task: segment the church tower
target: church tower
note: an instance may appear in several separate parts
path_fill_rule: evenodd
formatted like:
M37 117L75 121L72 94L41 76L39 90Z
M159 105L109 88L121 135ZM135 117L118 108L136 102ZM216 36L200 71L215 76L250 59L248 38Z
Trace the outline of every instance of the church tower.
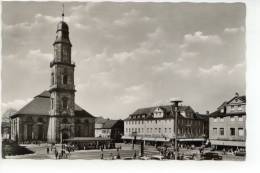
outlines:
M49 91L51 96L50 95L50 100L51 104L49 113L50 117L48 131L48 142L59 142L64 138L73 137L74 135L73 119L75 106L75 95L74 76L74 72L75 64L71 60L71 49L72 45L69 38L69 28L67 24L63 21L64 13L62 13L62 21L59 22L57 26L55 43L53 43L54 51L54 57L53 62L52 60L50 64L51 72L51 79L50 83L51 83Z

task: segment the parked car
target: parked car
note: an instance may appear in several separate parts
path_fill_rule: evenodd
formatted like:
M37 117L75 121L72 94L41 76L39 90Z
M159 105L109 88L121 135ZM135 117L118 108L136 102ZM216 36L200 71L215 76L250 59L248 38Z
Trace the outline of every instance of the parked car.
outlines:
M165 160L165 157L160 155L155 155L151 157L151 160Z
M202 153L201 158L203 160L222 160L222 156L215 152L208 152L203 154Z
M144 156L142 157L138 158L141 160L151 160L151 157Z
M135 160L131 157L126 157L124 158L122 159L124 160Z
M246 154L246 152L244 151L237 151L236 153L235 151L235 156L245 156Z
M194 160L194 154L185 154L187 155L183 155L182 160Z

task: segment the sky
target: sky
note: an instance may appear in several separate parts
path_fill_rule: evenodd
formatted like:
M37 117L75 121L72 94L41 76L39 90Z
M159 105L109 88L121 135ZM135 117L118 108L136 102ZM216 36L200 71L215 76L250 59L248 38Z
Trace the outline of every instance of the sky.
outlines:
M208 109L211 113L223 102L232 98L236 92L245 95L245 68L246 64L245 53L245 20L246 12L245 5L241 3L138 3L131 2L127 3L106 2L98 3L75 2L71 3L65 2L65 20L69 25L72 48L72 61L76 62L75 75L76 95L75 99L76 103L95 116L101 116L115 119L119 118L123 119L139 108L169 104L169 99L178 97L183 100L183 105L190 105L196 112L205 113ZM2 11L2 112L11 107L17 109L21 108L35 96L43 91L48 89L50 85L50 69L49 64L53 57L53 45L57 23L61 20L62 4L58 2L2 2Z

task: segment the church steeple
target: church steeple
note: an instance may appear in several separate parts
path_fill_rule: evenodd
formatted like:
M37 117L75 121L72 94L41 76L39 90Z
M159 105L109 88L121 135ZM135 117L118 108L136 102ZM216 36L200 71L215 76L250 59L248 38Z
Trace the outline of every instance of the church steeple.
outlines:
M74 99L75 95L74 76L74 72L75 64L71 60L71 48L72 46L69 37L69 28L67 23L63 21L64 13L64 8L63 6L62 15L62 21L58 22L56 33L56 38L53 44L54 50L54 60L50 63L51 71L51 84L50 88L51 98L51 109L50 114L56 116L63 116L67 115L74 116Z
M62 4L62 21L64 21L64 4Z

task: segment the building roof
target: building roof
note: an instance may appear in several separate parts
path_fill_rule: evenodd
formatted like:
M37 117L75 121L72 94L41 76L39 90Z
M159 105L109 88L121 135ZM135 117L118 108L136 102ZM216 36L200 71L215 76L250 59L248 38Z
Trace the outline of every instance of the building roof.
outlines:
M109 119L106 119L102 117L96 117L95 122L97 124L103 124Z
M103 128L108 129L109 129L113 128L116 123L120 121L121 120L107 120L104 124Z
M13 115L12 117L15 117L19 115L49 115L50 107L51 103L50 98L50 92L48 91L43 91L42 93L34 97L34 99L27 104ZM76 104L75 105L75 116L80 116L93 117L92 115Z
M159 118L154 118L153 115L154 110L159 107L160 108L164 111L164 117L162 118L174 118L174 114L172 113L172 105L163 105L161 106L151 107L141 108L137 109L134 113L130 114L128 118L126 118L126 120L130 120L132 116L137 116L137 117L133 119L161 119ZM191 118L195 119L199 118L195 116L195 113L193 109L189 106L182 106L184 105L179 106L179 108L180 111L179 116L183 118ZM142 116L142 115L146 115L145 118L143 117ZM174 107L173 107L174 110L176 108ZM185 112L185 115L182 113Z
M245 115L245 112L238 112L226 113L226 109L225 107L231 102L235 99L239 99L245 103L246 103L246 96L242 95L244 96L239 96L237 92L236 94L233 98L228 101L223 102L217 109L216 111L211 113L209 116L212 117L219 117L230 116ZM223 107L224 109L224 110L222 113L221 110Z
M241 112L227 113L221 112L220 110L216 110L218 111L213 112L208 116L211 117L221 117L230 116L234 116L245 115L245 112Z

